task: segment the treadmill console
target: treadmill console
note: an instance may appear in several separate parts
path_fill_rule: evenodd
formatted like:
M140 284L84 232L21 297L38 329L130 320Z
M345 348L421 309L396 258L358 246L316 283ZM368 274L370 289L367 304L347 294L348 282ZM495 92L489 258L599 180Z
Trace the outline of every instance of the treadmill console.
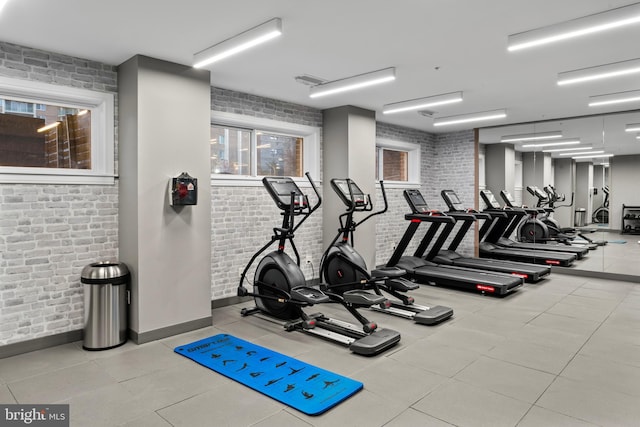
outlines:
M354 209L367 207L367 198L363 191L360 189L354 181L345 179L333 179L330 181L332 187L346 206ZM355 207L351 205L355 203Z
M404 196L411 209L413 214L423 214L432 212L426 202L421 193L418 189L408 189L404 191Z
M308 201L306 197L291 177L264 177L262 181L269 194L270 194L277 206L282 210L289 210L291 203L291 195L294 194L294 210L299 211L307 207Z
M516 203L514 198L513 197L509 192L505 190L500 190L500 194L503 199L505 203L509 208L513 208L516 207L515 204Z
M462 212L466 211L454 190L442 190L441 194L450 211L457 212Z
M481 190L480 193L481 197L489 209L501 209L500 205L493 194L490 190Z

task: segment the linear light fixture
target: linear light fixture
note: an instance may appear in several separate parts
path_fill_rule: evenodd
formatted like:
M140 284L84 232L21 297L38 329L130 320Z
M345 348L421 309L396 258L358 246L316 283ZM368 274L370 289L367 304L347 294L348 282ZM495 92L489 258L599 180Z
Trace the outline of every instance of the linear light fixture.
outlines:
M640 3L636 3L627 6L621 7L563 22L508 36L508 51L514 51L564 40L589 34L612 29L640 22Z
M640 135L636 135L636 139L640 140Z
M640 101L640 90L631 91L623 92L601 95L593 96L589 97L589 102L588 106L592 107L597 106L601 106L622 103L626 103L631 102Z
M637 124L627 124L625 128L625 131L628 132L636 132L640 131L640 123L635 123Z
M9 0L0 0L0 10L1 12L4 6L5 6L8 1Z
M568 153L560 153L559 156L574 156L587 155L598 154L602 154L605 152L602 150L600 151L587 151Z
M548 149L542 150L542 152L547 153L566 152L571 151L590 150L593 148L591 147L576 147L572 148L566 148L552 149Z
M599 158L605 158L612 157L615 155L613 154L595 154L597 155L593 155L577 156L571 158L574 159L580 159Z
M240 52L255 46L261 44L282 34L282 23L280 18L275 18L241 33L199 52L194 55L194 68L201 68Z
M310 97L313 98L329 95L362 88L395 80L395 67L392 67L358 75L342 79L331 81L310 87Z
M515 142L532 141L553 139L560 138L563 136L561 131L552 131L548 132L544 132L524 134L508 135L501 137L501 142Z
M640 59L635 59L598 66L571 71L559 73L557 83L559 86L608 78L632 74L636 73L640 73Z
M40 133L44 132L51 129L55 128L61 124L61 122L59 121L57 121L41 127L37 129L37 132Z
M453 116L443 117L434 119L433 126L443 126L456 124L473 122L498 119L507 117L506 109L498 109L500 110L495 110L483 112L466 114Z
M435 106L461 102L463 99L463 95L461 91L438 95L389 104L383 105L383 114L389 114L408 111L417 110L428 108Z
M579 144L580 143L580 139L576 138L571 138L573 139L568 139L560 141L556 141L547 143L541 143L525 144L520 147L524 148L539 148L557 146L562 146Z

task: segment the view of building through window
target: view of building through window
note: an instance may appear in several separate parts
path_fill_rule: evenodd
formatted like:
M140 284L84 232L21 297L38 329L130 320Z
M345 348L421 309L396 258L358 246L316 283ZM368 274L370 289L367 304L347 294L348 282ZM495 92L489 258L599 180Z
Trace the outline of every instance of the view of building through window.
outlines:
M9 99L0 99L0 166L57 168L76 169L91 169L91 112L85 109L26 102Z
M254 130L242 129L224 126L211 125L211 170L213 174L226 174L250 176L288 176L299 177L303 175L303 137L292 136Z
M376 159L376 179L381 179L391 181L408 181L409 179L408 173L409 153L406 151L394 150L378 147ZM382 172L380 169L380 161L382 164ZM382 177L379 176L381 171L382 173Z

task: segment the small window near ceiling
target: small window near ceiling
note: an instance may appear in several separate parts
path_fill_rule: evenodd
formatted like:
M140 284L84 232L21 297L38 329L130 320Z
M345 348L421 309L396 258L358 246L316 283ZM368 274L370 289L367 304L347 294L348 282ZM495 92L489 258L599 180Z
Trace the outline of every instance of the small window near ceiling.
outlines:
M5 98L0 101L2 108L0 112L0 166L72 169L91 169L91 114L89 110L83 108L63 107L58 105L29 103Z
M270 133L257 132L257 143L256 147L257 159L257 174L261 176L293 176L298 177L302 176L303 142L303 138L292 136L282 135Z
M376 151L376 180L393 181L403 183L415 183L419 182L419 175L420 153L418 144L379 140L377 144Z
M251 142L252 136L252 131L244 129L216 126L211 126L211 163L212 173L217 174L250 175Z

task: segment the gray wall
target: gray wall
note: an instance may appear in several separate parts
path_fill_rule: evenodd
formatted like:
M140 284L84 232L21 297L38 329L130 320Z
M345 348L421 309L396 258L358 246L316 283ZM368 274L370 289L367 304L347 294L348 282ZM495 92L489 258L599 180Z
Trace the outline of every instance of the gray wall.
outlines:
M83 320L83 292L79 274L85 265L98 260L114 260L118 258L118 190L116 185L32 185L0 184L0 346L82 329ZM0 75L18 79L38 81L111 93L117 93L117 74L114 66L2 42L0 42Z
M487 144L485 147L485 172L486 188L492 191L499 201L499 191L506 190L514 195L515 173L515 151L513 145L509 144Z
M162 328L178 328L188 330L210 324L211 272L209 265L211 254L210 232L211 228L210 169L210 77L208 71L141 56L136 56L119 66L120 90L120 186L119 243L121 260L128 264L132 273L132 293L130 326L138 343L163 336ZM198 192L198 204L192 206L170 207L168 193L170 179L186 171L203 186Z
M591 203L593 180L593 165L589 162L580 162L576 164L576 208L586 208L586 218L588 222L592 216L592 208Z
M559 205L566 205L570 203L572 195L575 191L575 184L574 180L575 174L575 160L564 158L566 159L554 159L554 186L559 193L564 193L566 198L566 202L560 202ZM573 206L569 207L563 207L557 208L553 215L562 227L570 227L574 225L575 197L575 193Z

